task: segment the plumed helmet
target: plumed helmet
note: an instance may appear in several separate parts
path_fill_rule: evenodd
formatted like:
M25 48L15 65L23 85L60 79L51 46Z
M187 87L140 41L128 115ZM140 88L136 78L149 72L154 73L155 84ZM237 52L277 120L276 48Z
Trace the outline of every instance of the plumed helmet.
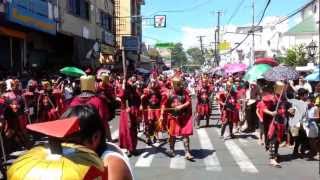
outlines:
M80 79L80 85L81 91L88 91L95 92L95 77L91 75L87 76L81 76Z

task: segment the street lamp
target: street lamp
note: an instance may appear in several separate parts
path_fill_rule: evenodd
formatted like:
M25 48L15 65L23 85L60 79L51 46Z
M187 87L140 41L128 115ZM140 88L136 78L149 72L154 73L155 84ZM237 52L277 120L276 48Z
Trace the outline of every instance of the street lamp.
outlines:
M306 47L308 51L308 54L311 59L314 64L315 62L314 61L314 57L316 53L317 47L318 47L314 41L312 40L308 46Z

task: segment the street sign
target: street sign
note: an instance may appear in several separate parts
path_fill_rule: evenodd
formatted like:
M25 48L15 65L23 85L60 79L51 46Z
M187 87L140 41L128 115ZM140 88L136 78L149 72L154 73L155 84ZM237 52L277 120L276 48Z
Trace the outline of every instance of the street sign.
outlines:
M176 47L175 46L175 44L173 43L159 43L155 44L155 47L158 48L167 48L168 49Z
M221 42L219 45L219 50L223 51L224 50L229 50L231 46L230 47L230 43L225 40L226 41Z
M139 51L140 47L140 45L139 40L137 36L123 36L122 40L123 44L124 50L131 51Z
M166 15L155 15L154 18L154 27L157 28L165 28L166 26Z

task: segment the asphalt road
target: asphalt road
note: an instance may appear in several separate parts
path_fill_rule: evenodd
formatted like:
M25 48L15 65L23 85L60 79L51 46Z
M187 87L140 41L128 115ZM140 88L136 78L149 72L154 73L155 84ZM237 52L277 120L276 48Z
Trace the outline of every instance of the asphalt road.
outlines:
M211 180L215 179L230 180L254 180L258 179L263 180L320 180L320 163L317 161L308 161L304 159L293 159L291 155L292 149L286 147L280 148L281 162L282 168L274 168L269 165L268 152L266 152L262 146L258 145L257 133L245 134L237 134L237 138L226 140L219 138L220 127L215 125L219 115L216 109L211 117L210 127L203 127L199 129L194 129L194 134L191 138L191 145L192 153L195 158L194 162L186 161L183 156L184 154L182 141L176 142L176 150L177 156L173 158L168 157L164 151L170 147L166 141L158 143L151 147L146 145L145 141L145 137L141 132L139 135L138 149L141 153L140 155L131 157L130 160L135 176L135 180L175 180L179 179L188 180ZM118 138L118 119L111 122L112 130L112 137ZM168 136L164 133L163 138ZM203 126L206 121L202 121ZM226 134L229 132L226 129Z

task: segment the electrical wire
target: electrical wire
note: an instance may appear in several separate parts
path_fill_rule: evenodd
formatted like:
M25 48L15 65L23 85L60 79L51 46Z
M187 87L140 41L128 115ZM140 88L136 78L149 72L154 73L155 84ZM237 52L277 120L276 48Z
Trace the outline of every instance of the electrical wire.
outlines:
M230 23L233 19L238 13L241 7L245 1L246 0L241 0L241 1L236 8L228 20L227 24L231 24Z
M168 10L163 10L157 11L147 16L152 16L158 13L181 13L193 11L205 5L207 5L208 1L209 2L213 0L207 0L203 2L198 4L191 7L186 8L184 9Z

